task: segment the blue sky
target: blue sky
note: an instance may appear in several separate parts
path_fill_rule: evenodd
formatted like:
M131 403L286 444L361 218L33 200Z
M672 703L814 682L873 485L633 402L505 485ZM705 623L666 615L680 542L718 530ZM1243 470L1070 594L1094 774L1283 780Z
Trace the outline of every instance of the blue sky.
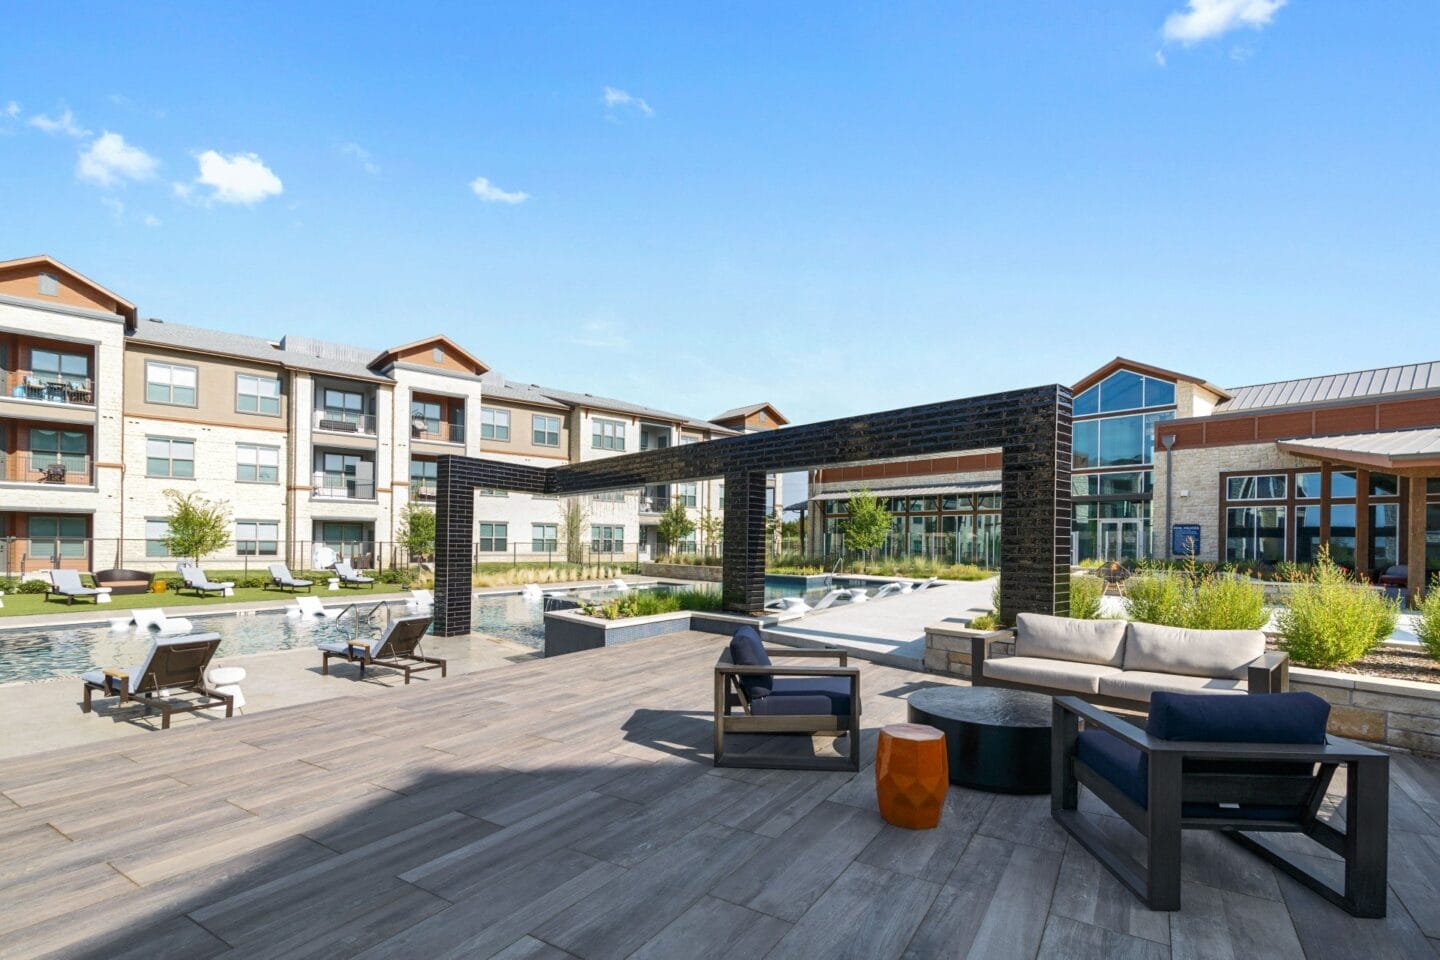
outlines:
M288 331L382 346L444 331L511 378L613 395L704 416L747 401L768 399L798 422L1046 382L1071 381L1119 353L1230 385L1440 357L1440 70L1435 55L1440 6L1426 0L1372 4L1311 0L1138 0L1126 3L469 5L109 4L56 4L5 48L0 74L0 258L46 251L137 302L143 315L276 336Z

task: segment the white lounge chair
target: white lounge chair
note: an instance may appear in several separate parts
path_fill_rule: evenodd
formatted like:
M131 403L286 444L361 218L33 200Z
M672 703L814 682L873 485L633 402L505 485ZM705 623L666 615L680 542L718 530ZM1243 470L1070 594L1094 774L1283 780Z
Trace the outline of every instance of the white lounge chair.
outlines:
M907 585L899 582L893 582L882 585L872 599L878 600L887 597L904 593Z
M932 587L938 584L939 578L934 576L932 576L924 581L914 585L913 589L916 591L921 591Z
M368 585L372 590L376 579L358 573L348 561L337 561L334 565L335 572L342 586L353 586Z
M871 599L868 595L868 588L852 588L849 592L848 601L853 604L863 603L867 602Z
M424 613L433 609L434 603L433 592L428 589L415 589L410 591L410 598L405 602L406 613Z
M97 588L90 588L83 586L78 572L73 570L55 569L50 572L51 587L46 591L46 601L53 595L66 597L68 604L73 604L77 597L87 597L98 598L102 591Z
M811 607L811 612L817 612L825 609L837 602L838 600L848 598L851 592L849 589L841 588L836 588L831 590Z
M212 591L225 595L230 595L235 585L233 581L218 582L210 581L208 577L199 566L187 564L182 564L178 569L184 581L186 589L194 590L200 596L205 596Z
M131 619L138 632L154 630L165 636L188 634L192 629L191 621L182 617L168 617L162 609L151 608L132 610Z
M812 609L802 596L791 596L778 598L767 604L765 608L787 612L797 612L801 613L808 612Z
M298 587L304 587L308 593L313 585L313 581L294 577L286 564L281 563L269 564L267 568L271 578L269 586L274 586L294 592Z
M333 619L340 616L344 608L340 607L330 608L325 607L317 596L297 597L294 605L286 607L287 616L305 618L316 618Z

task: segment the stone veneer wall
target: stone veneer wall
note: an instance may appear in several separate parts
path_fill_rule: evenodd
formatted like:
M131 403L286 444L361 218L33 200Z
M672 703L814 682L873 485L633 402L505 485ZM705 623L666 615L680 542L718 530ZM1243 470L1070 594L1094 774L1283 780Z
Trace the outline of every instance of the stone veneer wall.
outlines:
M1290 668L1290 690L1313 692L1331 704L1330 731L1337 736L1420 752L1440 755L1440 685L1436 684L1294 667ZM969 679L971 666L970 639L977 634L958 621L927 626L924 665L926 671ZM1013 656L1013 642L995 642L992 651Z
M722 569L720 565L672 564L657 562L640 562L640 575L694 581L723 582Z

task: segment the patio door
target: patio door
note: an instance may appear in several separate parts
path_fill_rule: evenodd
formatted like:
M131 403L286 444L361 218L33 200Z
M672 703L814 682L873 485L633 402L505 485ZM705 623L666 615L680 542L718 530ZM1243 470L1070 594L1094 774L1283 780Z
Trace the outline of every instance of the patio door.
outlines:
M1141 521L1137 519L1100 519L1099 524L1100 558L1105 561L1115 561L1134 560L1140 558Z

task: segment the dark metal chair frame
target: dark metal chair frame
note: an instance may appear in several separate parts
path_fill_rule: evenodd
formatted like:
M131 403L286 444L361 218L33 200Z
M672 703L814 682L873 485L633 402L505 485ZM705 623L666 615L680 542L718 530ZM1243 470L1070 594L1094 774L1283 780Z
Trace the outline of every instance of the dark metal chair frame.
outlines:
M1015 630L1011 628L971 637L970 677L972 685L998 687L1032 691L1055 697L1077 697L1094 704L1138 712L1147 712L1149 704L1136 700L1088 693L1082 694L1072 690L989 677L984 674L984 665L990 658L990 646L997 642L1015 642ZM1289 656L1282 652L1268 651L1247 665L1247 694L1258 694L1287 692L1289 688Z
M832 648L812 649L764 647L771 658L838 659L839 667L805 667L773 665L753 666L734 664L727 646L721 653L714 672L714 766L725 767L859 771L860 765L860 727L861 705L858 667L849 667L847 651ZM740 681L746 675L785 677L844 677L850 680L851 711L849 716L819 715L752 715L750 702ZM750 753L726 754L725 734L770 734L833 732L848 732L849 756L833 758L786 756ZM733 707L742 708L743 714L730 714Z
M92 713L92 697L98 692L101 697L118 696L121 705L134 701L160 711L162 715L161 729L169 729L172 714L193 712L224 705L226 718L233 717L234 697L205 689L205 675L209 662L220 643L220 637L212 635L209 639L197 638L194 642L169 644L157 651L140 683L133 693L129 691L128 674L120 669L104 669L104 683L84 682L82 713ZM194 694L198 700L180 700L166 692L174 690Z
M438 669L443 679L447 674L447 659L430 657L417 652L432 618L422 616L398 618L392 623L392 632L373 657L369 642L356 640L347 642L345 653L322 649L322 675L328 675L329 662L334 659L357 664L362 678L367 665L385 667L402 671L404 675L404 684L409 685L412 674ZM401 625L414 621L424 621L424 626L413 636L406 635L397 637L393 634Z
M1075 839L1153 911L1180 909L1182 830L1190 829L1216 830L1357 917L1385 917L1387 892L1389 757L1382 752L1335 737L1325 745L1182 741L1160 739L1073 696L1053 700L1051 814ZM1148 757L1148 803L1143 807L1077 757L1077 739L1080 720L1089 729L1105 730ZM1249 831L1302 833L1344 860L1343 890L1336 890L1323 877L1249 835ZM1078 812L1078 785L1083 785L1145 838L1146 858L1144 866L1117 848ZM1182 811L1185 803L1294 805L1301 813L1292 821L1246 817L1240 809L1231 817L1186 817ZM1337 767L1346 768L1345 828L1343 832L1318 818L1318 811ZM1225 771L1186 770L1186 761L1227 761ZM1312 763L1311 774L1275 772L1273 763Z

